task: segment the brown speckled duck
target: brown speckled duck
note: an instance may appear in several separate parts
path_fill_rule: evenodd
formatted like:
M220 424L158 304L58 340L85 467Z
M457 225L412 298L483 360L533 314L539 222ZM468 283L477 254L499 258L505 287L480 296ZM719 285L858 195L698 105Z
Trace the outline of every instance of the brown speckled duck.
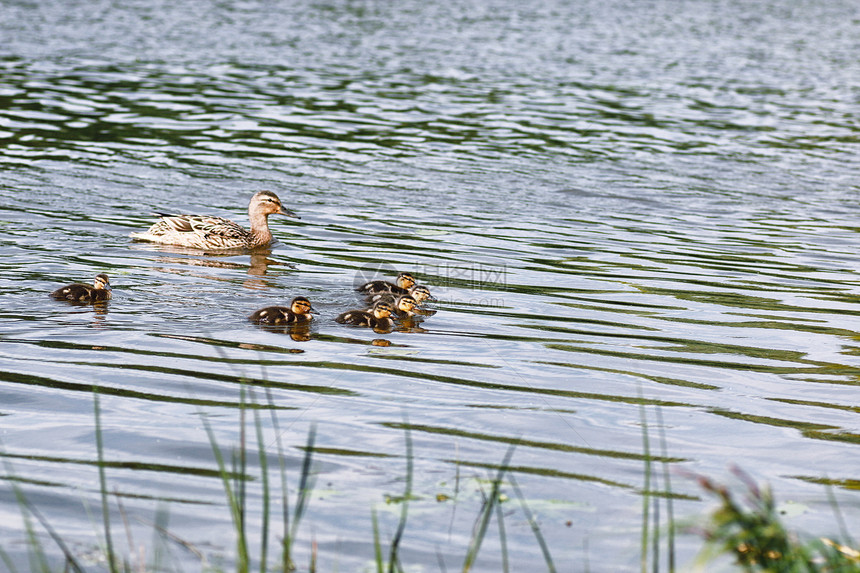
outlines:
M93 302L105 301L111 298L111 288L108 277L105 273L101 273L95 276L93 285L89 285L80 283L74 283L60 288L50 293L50 296L58 300L63 300L86 303Z
M300 296L293 299L289 307L277 306L265 307L254 312L249 318L250 321L260 324L280 325L309 323L313 318L313 314L319 314L313 309L309 300L305 297Z
M219 217L198 215L160 215L161 219L153 225L146 232L132 233L131 237L138 240L210 250L252 248L269 245L273 238L268 226L268 215L279 214L299 218L294 212L284 209L277 195L269 191L260 191L251 198L248 209L251 231L230 220Z
M414 285L416 281L411 274L403 272L398 275L394 284L388 281L380 280L371 281L360 286L356 290L365 294L374 294L387 292L397 294L409 294L408 289Z
M394 308L389 303L380 301L376 303L370 310L352 310L341 314L335 319L337 323L371 327L376 330L392 329L394 325L394 320L390 317L394 312Z

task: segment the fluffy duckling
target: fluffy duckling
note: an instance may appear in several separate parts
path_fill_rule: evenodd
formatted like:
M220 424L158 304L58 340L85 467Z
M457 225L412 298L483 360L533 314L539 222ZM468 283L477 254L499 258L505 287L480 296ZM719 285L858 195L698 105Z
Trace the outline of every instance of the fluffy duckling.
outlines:
M407 289L409 295L414 299L417 305L421 305L426 300L435 300L426 286L420 285L415 285ZM380 300L383 300L387 302L394 303L398 295L390 292L383 292L381 293L372 294L367 297L368 303L372 304Z
M277 306L265 307L254 312L249 318L250 321L260 324L280 325L309 323L313 318L313 314L319 314L313 309L309 300L305 297L300 296L294 298L291 302L289 307Z
M411 295L401 295L396 298L393 306L395 315L401 318L406 318L414 315L414 311L418 305L418 303Z
M86 284L74 283L60 288L52 292L50 296L58 300L66 300L76 302L92 302L105 301L111 298L111 288L108 276L103 273L96 275L92 286Z
M409 289L409 293L416 301L419 305L427 300L432 301L436 300L427 287L423 285L415 285Z
M269 245L273 238L268 226L268 215L278 214L299 218L294 212L284 209L277 195L269 191L260 191L251 198L248 209L251 231L234 222L220 217L197 215L160 215L161 219L144 232L130 234L133 239L210 250L224 249L253 248Z
M392 293L380 293L373 296L373 303L384 302L390 305L393 309L393 313L398 317L403 318L408 317L413 315L418 303L415 298L409 295L395 295Z
M391 304L381 301L374 304L374 305L369 311L359 310L352 310L341 314L335 319L337 323L369 327L382 330L394 328L394 320L390 317L395 311Z
M416 281L411 274L403 272L398 275L394 284L388 281L380 280L371 281L360 286L356 290L365 294L372 294L388 292L398 294L409 294L408 289L414 285Z

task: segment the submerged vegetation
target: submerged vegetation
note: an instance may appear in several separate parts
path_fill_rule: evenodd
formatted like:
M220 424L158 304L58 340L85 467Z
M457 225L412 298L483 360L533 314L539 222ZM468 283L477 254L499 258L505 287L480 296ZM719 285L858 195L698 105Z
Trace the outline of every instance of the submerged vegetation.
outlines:
M117 529L110 516L110 498L103 447L99 395L95 394L94 411L101 508L100 570L106 569L112 573L149 573L178 570L174 564L165 563L165 541L179 544L199 557L203 571L279 571L285 573L302 570L314 573L319 570L316 540L312 541L307 566L296 563L294 545L314 489L313 457L316 437L315 427L310 429L304 451L295 499L290 511L284 450L274 408L268 408L276 435L280 482L280 518L271 511L274 492L270 479L260 410L251 390L241 388L240 442L228 462L216 441L214 432L204 412L200 415L215 458L235 534L235 554L229 566L212 566L204 553L168 532L166 512L160 509L153 524L155 536L148 558L120 554L113 539ZM736 468L744 488L742 501L726 486L704 476L695 476L701 489L717 498L720 504L708 517L701 531L706 544L698 559L702 566L729 554L744 572L802 573L848 573L860 571L860 551L848 532L840 509L831 495L831 501L842 539L818 538L803 542L785 527L770 489L760 487L747 475ZM678 530L673 511L669 461L660 410L656 414L662 453L654 457L645 407L641 411L645 460L640 548L640 571L676 571L675 538ZM531 529L544 561L539 568L553 573L557 570L541 528L515 478L510 463L517 445L512 443L481 494L482 499L459 571L472 572L492 521L496 521L503 572L510 571L504 518L514 512L502 507L512 501L502 490L507 487L515 494L522 517ZM89 570L36 506L28 500L7 461L5 477L11 484L22 513L29 551L28 571L35 573L67 572L84 573ZM400 504L400 514L395 531L386 549L381 539L377 511L371 508L373 568L376 573L402 573L408 569L401 561L401 550L413 494L413 449L409 424L404 422L406 471L403 495L386 501ZM253 413L253 428L260 461L261 526L259 535L249 533L246 518L248 512L247 412ZM61 569L51 565L48 552L33 520L38 522L64 557ZM0 560L11 573L23 573L7 552L0 546ZM282 533L275 558L270 547L272 530L279 518ZM118 496L116 502L130 541L128 518ZM658 460L663 466L659 473L652 464ZM661 520L661 506L666 508L665 524ZM440 555L439 571L447 571ZM664 489L656 488L660 479Z

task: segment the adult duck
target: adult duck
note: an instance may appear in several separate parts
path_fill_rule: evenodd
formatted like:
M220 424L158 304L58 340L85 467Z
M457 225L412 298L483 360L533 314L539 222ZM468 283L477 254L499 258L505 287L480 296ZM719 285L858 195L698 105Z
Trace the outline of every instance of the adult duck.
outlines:
M299 218L294 212L284 209L280 200L275 193L268 191L260 191L251 198L248 209L250 225L250 231L230 220L220 217L200 215L160 215L160 220L154 224L145 232L131 233L131 237L138 240L209 250L236 249L251 249L271 244L273 237L268 225L268 215L279 214L290 217Z

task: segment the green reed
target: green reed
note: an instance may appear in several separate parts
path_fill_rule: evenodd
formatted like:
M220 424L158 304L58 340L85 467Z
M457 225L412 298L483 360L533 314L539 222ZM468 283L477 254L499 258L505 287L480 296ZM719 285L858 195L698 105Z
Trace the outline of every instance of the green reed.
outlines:
M666 512L666 532L665 565L667 573L674 573L676 566L675 544L676 526L674 516L673 496L670 475L670 464L661 407L656 407L657 426L661 451L659 457L652 454L650 430L644 399L639 404L644 466L643 470L644 482L642 492L642 514L640 530L640 572L647 573L649 566L649 555L651 571L658 573L661 567L661 501L665 500ZM662 466L662 473L658 473L654 467L655 458L659 460ZM663 491L658 490L657 482L661 476L663 481ZM641 389L639 395L642 398Z
M273 570L289 573L296 569L293 556L301 522L306 515L314 488L313 459L317 428L311 426L304 449L295 501L290 511L285 454L272 397L267 389L266 396L276 437L280 479L282 535L280 559L274 564L269 554L272 521L272 486L262 418L252 388L241 388L239 448L232 451L230 469L208 418L201 411L201 419L213 452L236 537L235 571L249 573L253 567L251 545L257 543L256 561L261 573ZM787 573L846 573L860 571L860 552L849 536L845 520L831 491L827 490L841 533L841 539L818 538L802 544L782 523L773 497L768 488L759 488L747 475L736 470L746 489L743 503L726 487L704 477L697 478L701 488L717 497L722 505L709 516L705 545L712 552L703 559L730 553L745 571ZM655 458L644 404L640 409L644 456L640 550L641 572L676 571L675 538L677 530L672 503L673 497L662 412L657 408L656 416L661 455ZM510 446L490 481L488 493L481 489L482 504L476 517L460 571L470 573L474 568L492 522L496 518L503 573L510 571L504 518L502 489L509 484L519 501L520 509L534 535L547 571L553 573L557 570L540 527L509 467L516 444ZM164 555L157 540L166 539L191 547L167 531L167 512L159 508L154 525L153 561L134 570L126 557L119 556L112 535L100 399L94 391L94 413L104 547L107 567L111 573L144 573L162 570ZM14 477L9 462L4 465L21 510L29 549L29 572L51 573L48 554L38 536L34 519L45 531L64 556L64 571L84 573L85 569L62 538L26 496ZM399 519L386 556L382 548L377 511L371 510L372 538L376 573L403 573L400 557L413 493L414 453L409 423L404 423L406 471L405 487ZM259 538L253 540L245 524L249 509L247 452L254 445L260 458L261 528ZM10 556L0 547L0 560L11 573L18 573ZM315 573L318 567L316 542L312 540L309 571ZM251 422L256 444L248 446L245 426ZM129 549L133 547L124 508L117 501L129 538ZM205 556L192 548L207 570ZM656 459L662 460L662 473L653 466ZM665 505L665 531L660 509ZM246 419L246 409L253 412L253 420ZM663 478L662 492L656 485ZM459 464L456 487L459 492ZM440 557L440 570L446 569Z

